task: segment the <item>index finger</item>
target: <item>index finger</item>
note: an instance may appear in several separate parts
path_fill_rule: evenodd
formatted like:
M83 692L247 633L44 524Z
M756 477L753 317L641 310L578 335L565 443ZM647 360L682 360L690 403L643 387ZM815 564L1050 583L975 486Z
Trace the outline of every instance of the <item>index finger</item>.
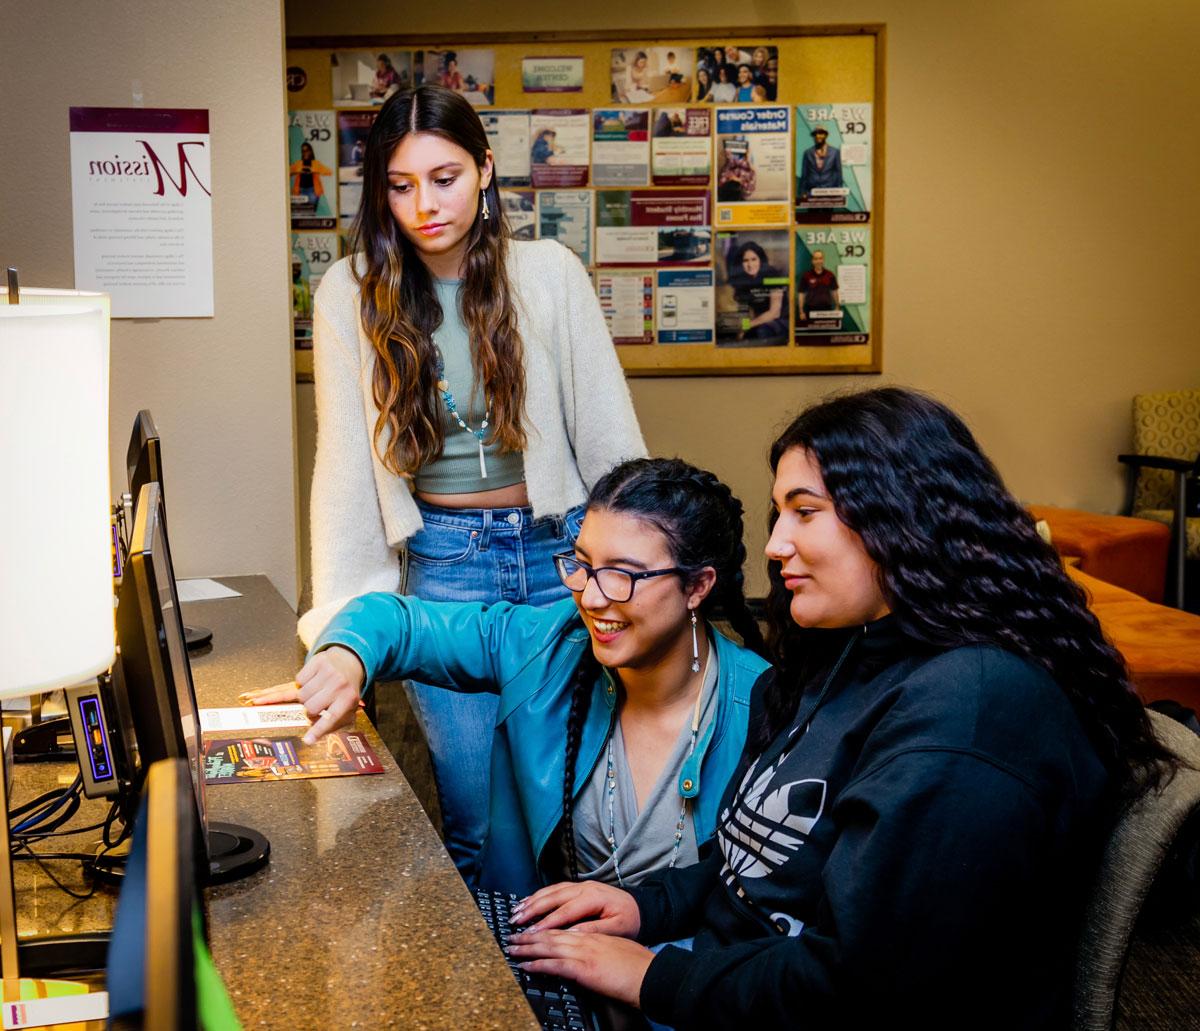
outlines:
M339 727L347 724L353 720L353 713L358 709L357 700L345 701L337 698L321 715L304 734L302 740L307 745L313 745L322 737Z
M245 692L238 696L239 703L243 705L260 705L293 702L299 701L299 690L295 682L291 681L266 688Z

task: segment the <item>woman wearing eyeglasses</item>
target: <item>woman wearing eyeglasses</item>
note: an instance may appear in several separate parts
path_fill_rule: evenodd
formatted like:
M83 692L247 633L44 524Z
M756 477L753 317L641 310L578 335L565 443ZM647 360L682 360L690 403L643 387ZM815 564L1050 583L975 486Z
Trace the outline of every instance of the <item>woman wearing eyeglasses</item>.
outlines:
M373 681L411 677L458 691L497 693L500 701L491 764L490 830L482 854L480 880L483 886L520 892L566 877L633 886L652 871L693 864L715 828L718 802L746 739L749 693L768 664L758 655L763 639L743 597L742 505L716 477L678 460L640 459L617 466L593 487L574 550L555 556L556 571L574 597L544 608L515 604L441 603L379 592L349 602L320 636L294 684L242 697L248 703L302 700L316 721L305 736L309 742L352 720L363 688ZM716 604L753 652L712 629L707 615Z

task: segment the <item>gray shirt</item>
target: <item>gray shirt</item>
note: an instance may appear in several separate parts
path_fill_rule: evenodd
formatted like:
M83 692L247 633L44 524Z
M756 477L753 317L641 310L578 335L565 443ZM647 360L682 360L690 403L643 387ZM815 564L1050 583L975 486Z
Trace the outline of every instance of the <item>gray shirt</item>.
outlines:
M651 873L666 869L670 864L683 801L678 788L679 771L692 746L691 719L690 713L640 813L625 748L619 717L615 724L611 740L615 780L612 819L621 883L633 887ZM577 800L573 815L576 848L581 878L618 884L618 876L609 844L609 800L606 746ZM718 668L717 652L710 639L709 656L701 689L699 738L716 713ZM699 861L690 800L683 821L681 842L675 865L682 868Z

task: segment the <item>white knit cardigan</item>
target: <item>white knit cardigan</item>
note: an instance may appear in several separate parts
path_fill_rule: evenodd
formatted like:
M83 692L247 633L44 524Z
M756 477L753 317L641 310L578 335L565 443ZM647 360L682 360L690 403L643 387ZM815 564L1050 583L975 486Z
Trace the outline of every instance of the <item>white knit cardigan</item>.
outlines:
M347 257L336 263L323 277L314 301L314 368L318 436L310 512L311 531L313 607L299 619L298 634L308 647L338 610L351 598L370 591L398 591L401 582L398 553L406 539L422 528L422 520L407 483L384 468L371 442L378 411L371 392L375 353L361 326L358 289ZM508 265L523 346L526 384L524 473L534 517L561 514L586 499L587 489L618 462L647 454L627 386L587 272L573 253L555 241L510 242Z

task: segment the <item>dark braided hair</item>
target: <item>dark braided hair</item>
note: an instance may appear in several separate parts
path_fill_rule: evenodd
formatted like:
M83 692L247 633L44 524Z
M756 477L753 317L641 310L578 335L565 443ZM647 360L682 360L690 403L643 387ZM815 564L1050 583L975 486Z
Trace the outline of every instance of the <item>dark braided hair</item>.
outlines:
M633 515L651 524L663 534L675 565L694 575L709 566L716 571L715 585L698 607L705 619L717 607L750 649L765 657L766 645L758 625L745 602L743 568L747 554L743 541L743 506L730 489L713 474L676 459L650 458L627 461L614 468L592 487L586 509L601 509ZM571 880L579 879L573 821L574 786L577 755L595 681L601 669L590 648L586 650L574 674L567 730L563 793L562 848Z
M998 473L961 419L944 405L921 393L899 388L883 388L834 397L804 410L771 446L770 463L773 472L787 451L801 447L817 463L838 517L861 538L866 551L878 567L882 592L905 635L937 649L984 643L999 646L1046 670L1068 697L1096 751L1126 799L1158 783L1175 767L1174 758L1158 743L1120 655L1105 638L1082 589L1067 576L1054 550L1037 534L1032 516L1008 493ZM772 658L780 672L766 697L768 740L793 719L804 675L813 671L813 656L805 654L806 645L821 634L801 631L790 617L791 592L783 585L779 562L769 562L768 636Z

